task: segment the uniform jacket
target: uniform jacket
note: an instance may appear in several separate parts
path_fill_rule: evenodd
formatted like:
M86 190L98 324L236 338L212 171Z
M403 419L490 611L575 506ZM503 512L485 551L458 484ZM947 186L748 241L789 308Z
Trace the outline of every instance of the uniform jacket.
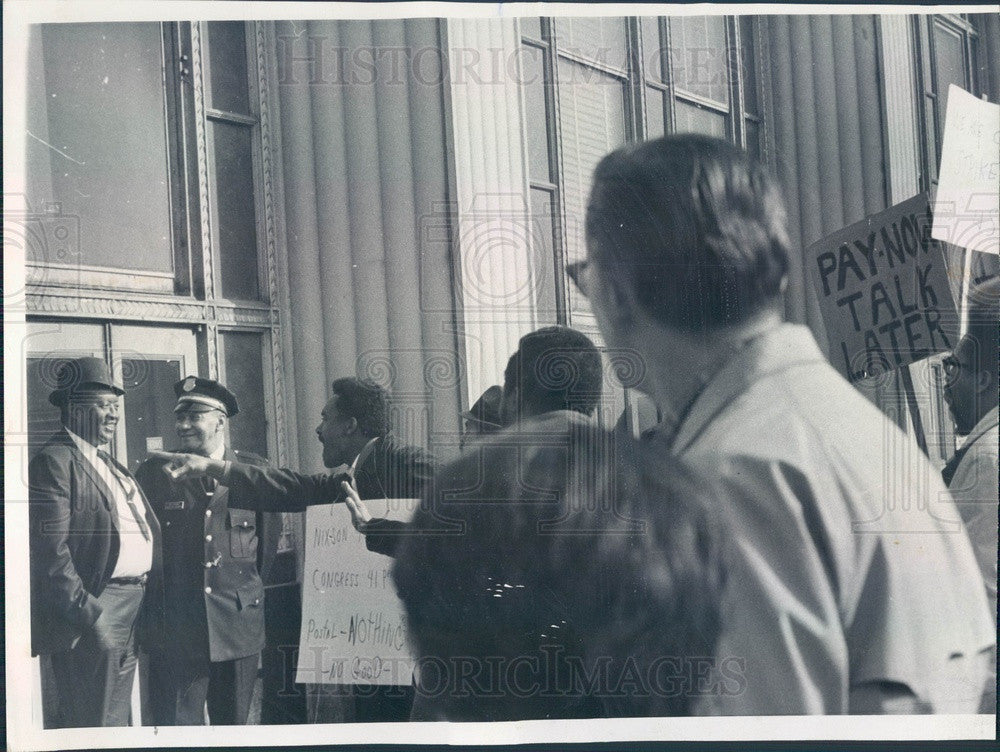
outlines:
M963 445L962 456L949 487L968 530L987 590L991 612L995 617L997 612L998 498L998 443L1000 435L998 428L998 408L993 408L973 429Z
M281 528L272 520L265 524L264 515L232 507L233 495L231 489L207 479L172 481L163 470L163 461L146 460L135 473L161 521L163 533L164 589L166 608L166 627L156 648L194 660L225 661L252 655L260 651L264 644L264 589L261 572L265 555L273 554ZM265 460L252 454L226 448L225 459L263 465Z
M308 505L344 502L344 494L340 485L350 468L341 466L328 473L309 475L286 469L278 469L233 463L228 481L236 503L264 511L303 512ZM401 444L391 433L380 438L356 469L354 475L359 494L362 499L404 498L421 498L433 479L434 459L421 448ZM405 534L405 524L381 520L365 535L369 550L391 555L401 534Z
M947 489L916 443L830 367L806 328L786 323L748 342L709 382L696 399L673 437L653 436L720 485L718 506L731 530L719 655L744 658L740 681L731 681L707 699L698 712L749 715L849 712L852 691L871 682L894 682L910 688L925 712L976 712L983 685L972 666L996 640L972 547Z
M112 492L66 432L60 431L50 438L29 464L30 568L31 594L32 655L52 653L70 649L99 616L101 609L97 601L114 571L119 554L118 511ZM162 627L161 529L156 516L140 488L137 496L153 539L153 559L138 629L138 637L145 645ZM118 465L120 472L132 476L125 467Z

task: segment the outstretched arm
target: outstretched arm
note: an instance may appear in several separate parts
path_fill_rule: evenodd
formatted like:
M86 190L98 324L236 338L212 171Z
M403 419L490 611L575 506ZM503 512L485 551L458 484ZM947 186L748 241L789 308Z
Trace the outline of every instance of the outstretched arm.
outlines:
M208 476L217 479L220 483L229 487L231 494L230 506L268 512L300 512L310 505L343 502L344 496L340 483L346 473L336 471L311 475L304 474L288 469L279 469L209 458L197 455L177 453L150 452L150 456L165 461L164 470L173 480Z

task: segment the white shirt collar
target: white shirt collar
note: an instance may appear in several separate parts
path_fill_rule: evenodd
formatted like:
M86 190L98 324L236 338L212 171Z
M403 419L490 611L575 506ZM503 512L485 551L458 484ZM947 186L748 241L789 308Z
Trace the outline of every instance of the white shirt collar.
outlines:
M97 451L102 450L107 451L108 444L97 445L96 446L78 435L66 426L63 426L64 429L76 445L85 456L92 459L97 459Z
M989 429L998 424L998 416L1000 416L1000 407L995 407L989 412L983 416L965 439L964 445L969 445L984 435Z
M370 452L372 447L381 437L374 437L366 444L355 458L351 466L351 472L353 473L357 468L363 458L367 458L367 456Z

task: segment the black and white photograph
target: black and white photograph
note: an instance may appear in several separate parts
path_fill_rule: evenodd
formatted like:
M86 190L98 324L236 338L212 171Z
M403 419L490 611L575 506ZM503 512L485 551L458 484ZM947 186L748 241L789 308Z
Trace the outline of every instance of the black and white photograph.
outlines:
M998 393L1000 322L1000 16L996 5L182 2L11 0L4 5L5 748L13 750L480 744L691 743L885 741L986 750L997 738Z

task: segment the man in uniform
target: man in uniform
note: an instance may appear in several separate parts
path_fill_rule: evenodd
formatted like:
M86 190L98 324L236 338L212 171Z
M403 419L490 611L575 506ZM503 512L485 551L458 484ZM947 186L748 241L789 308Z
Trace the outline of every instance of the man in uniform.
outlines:
M187 454L152 453L176 478L194 478L208 476L228 486L241 505L267 512L302 512L310 505L345 502L344 480L350 480L362 499L420 498L431 484L434 470L434 459L420 448L403 444L389 429L387 392L377 384L352 377L343 377L332 382L332 395L324 408L316 434L323 447L323 464L334 472L307 475L293 470L258 467L234 458ZM354 689L354 703L342 703L327 694L312 693L309 700L318 702L309 710L312 722L353 721L402 721L408 719L413 696L412 686L396 685ZM400 535L401 525L393 525L387 524L366 534L368 548L391 556Z
M230 507L232 491L211 478L172 481L162 470L163 459L151 458L138 469L137 477L159 516L164 530L165 630L151 655L150 690L155 725L203 725L206 705L211 725L246 724L261 651L264 644L264 589L260 572L265 552L273 550L276 540L261 541L262 531L279 532L277 526L265 525L259 513ZM255 455L229 448L224 437L227 421L239 412L236 396L217 381L190 376L174 384L177 402L174 412L180 451L218 459L261 465L265 462Z
M63 426L32 459L29 468L30 554L32 654L51 656L62 727L126 726L130 724L131 694L137 659L136 639L156 630L162 607L159 576L161 527L132 474L107 453L119 420L119 398L124 392L114 381L106 361L87 356L63 364L57 374L57 386L48 399L60 409Z

